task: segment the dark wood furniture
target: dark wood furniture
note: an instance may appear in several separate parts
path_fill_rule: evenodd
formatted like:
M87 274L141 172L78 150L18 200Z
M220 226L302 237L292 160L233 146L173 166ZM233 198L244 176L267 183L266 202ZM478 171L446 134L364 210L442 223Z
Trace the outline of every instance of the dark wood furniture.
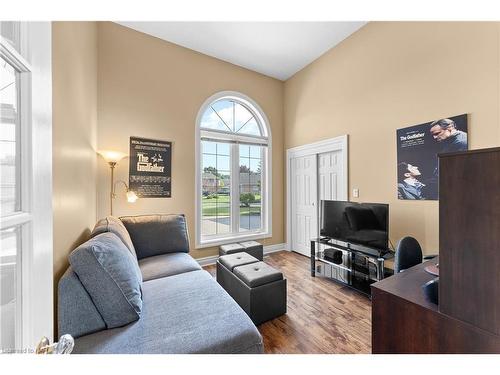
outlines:
M440 353L446 354L457 353L500 353L500 337L484 330L440 312L438 306L427 301L424 296L421 286L436 277L424 271L425 267L439 260L433 259L378 282L372 285L372 354L413 353L419 354Z
M372 285L372 353L500 353L500 148L494 148L439 155L440 191L439 213L440 225L439 276L439 306L426 301L421 286L435 277L424 271L429 262L424 263Z
M500 147L466 152L440 155L439 161L440 179L440 282L439 286L440 302L439 309L443 313L474 325L487 331L500 335Z

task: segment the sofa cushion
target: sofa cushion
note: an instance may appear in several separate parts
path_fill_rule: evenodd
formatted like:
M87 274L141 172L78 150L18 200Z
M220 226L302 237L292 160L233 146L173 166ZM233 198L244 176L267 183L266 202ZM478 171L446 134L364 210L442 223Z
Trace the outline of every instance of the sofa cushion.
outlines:
M138 259L164 254L178 252L189 252L189 245L187 228L184 215L154 215L130 216L120 217L130 236L137 254Z
M137 257L133 243L127 230L120 219L116 217L112 216L107 216L107 217L98 221L95 226L91 234L91 237L94 237L99 234L107 232L111 232L118 236L120 239L126 246L135 258Z
M263 349L262 338L255 326L247 315L238 305L206 271L200 270L149 281L143 284L143 294L144 306L140 320L123 327L98 332L76 339L73 353L211 353L262 353Z
M139 265L142 275L143 280L146 281L192 271L201 270L201 266L188 254L184 253L172 253L170 254L166 254L149 257L139 260Z
M81 245L70 254L69 261L74 271L87 291L106 324L108 328L119 327L138 319L142 310L141 287L141 275L138 265L131 253L115 234L109 232L98 235Z

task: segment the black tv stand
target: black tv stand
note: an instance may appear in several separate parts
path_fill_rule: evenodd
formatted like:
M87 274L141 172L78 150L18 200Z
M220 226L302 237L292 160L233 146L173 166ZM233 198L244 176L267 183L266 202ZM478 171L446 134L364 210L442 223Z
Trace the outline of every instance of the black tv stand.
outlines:
M386 271L384 266L385 260L392 258L394 254L390 251L366 247L354 247L348 243L340 243L327 237L322 237L311 240L311 277L323 276L350 287L370 296L370 284L381 280L390 273ZM342 252L341 258L341 263L335 262L331 259L325 256L325 249L333 249Z

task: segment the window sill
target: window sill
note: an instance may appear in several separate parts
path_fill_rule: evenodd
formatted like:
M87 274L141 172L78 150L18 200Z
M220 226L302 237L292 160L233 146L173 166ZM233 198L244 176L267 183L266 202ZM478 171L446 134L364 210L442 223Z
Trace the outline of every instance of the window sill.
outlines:
M205 239L200 241L196 243L196 248L198 249L212 247L231 243L248 241L269 238L273 235L269 232L257 232L257 233L233 235L229 237L221 237L209 239Z

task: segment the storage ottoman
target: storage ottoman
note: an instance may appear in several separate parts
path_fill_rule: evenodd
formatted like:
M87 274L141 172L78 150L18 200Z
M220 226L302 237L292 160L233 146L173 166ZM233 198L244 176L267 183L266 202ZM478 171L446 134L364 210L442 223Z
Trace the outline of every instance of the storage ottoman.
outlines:
M287 283L281 272L252 256L247 253L236 253L219 257L217 261L217 282L223 287L248 315L256 325L275 318L286 313L287 305Z
M236 253L245 252L253 256L259 260L263 261L263 245L255 241L248 241L246 242L222 245L219 248L219 256L222 256Z

